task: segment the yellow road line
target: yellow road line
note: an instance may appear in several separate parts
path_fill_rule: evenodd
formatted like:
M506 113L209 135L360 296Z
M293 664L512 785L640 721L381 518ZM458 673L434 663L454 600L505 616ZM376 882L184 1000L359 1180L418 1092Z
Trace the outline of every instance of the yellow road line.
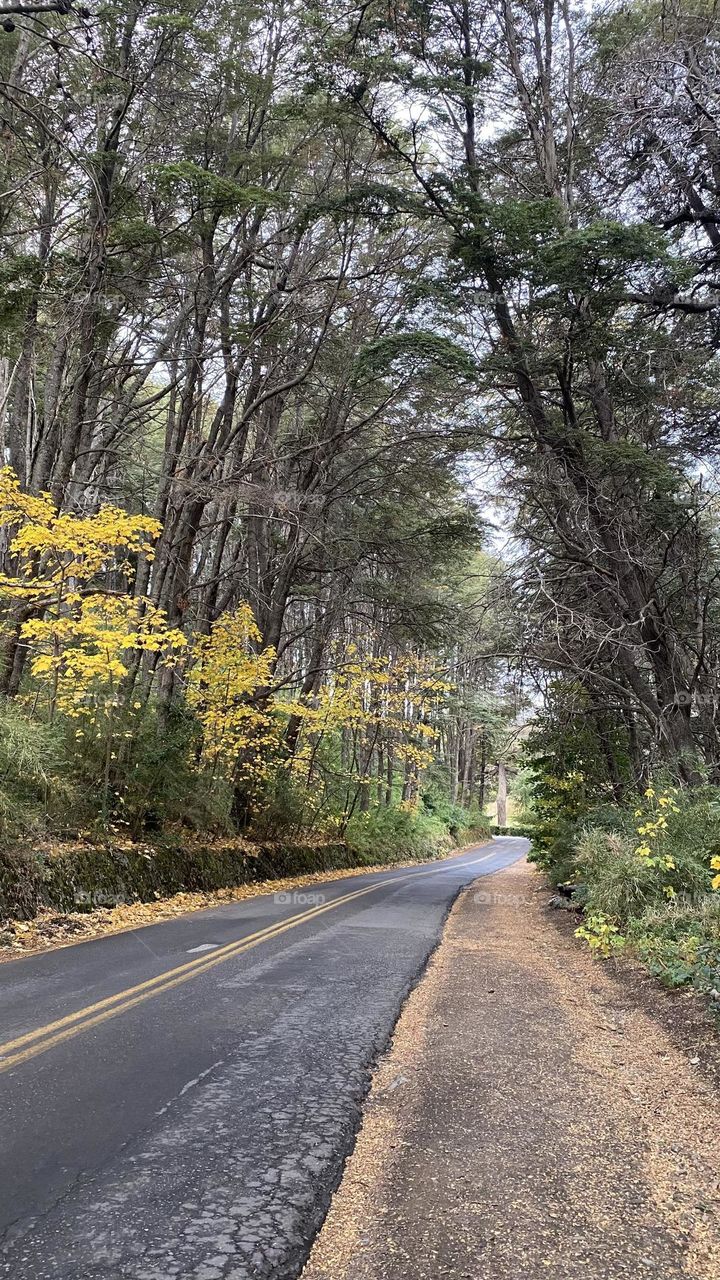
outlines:
M176 975L185 974L190 977L213 961L229 958L240 945L259 942L274 935L283 926L299 923L310 918L317 912L323 909L318 907L299 913L285 921L279 921L255 933L236 940L194 960L163 972L135 986L121 990L113 995L76 1011L54 1022L47 1024L0 1045L0 1058L9 1051L16 1049L43 1035L53 1032L140 992L150 994L154 988L165 983L168 979ZM347 901L369 890L365 889L345 896L337 901Z
M157 995L161 994L258 945L263 941L270 940L320 915L378 890L386 885L439 873L446 870L445 866L422 872L413 870L403 875L388 878L366 887L341 896L323 905L298 914L189 962L183 964L68 1015L0 1045L0 1072L4 1072L89 1029ZM494 852L462 865L469 868L494 856Z

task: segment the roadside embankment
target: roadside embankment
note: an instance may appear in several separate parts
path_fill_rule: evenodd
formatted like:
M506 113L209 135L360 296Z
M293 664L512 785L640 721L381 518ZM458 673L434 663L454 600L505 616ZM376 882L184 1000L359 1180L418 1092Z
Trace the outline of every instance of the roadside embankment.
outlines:
M269 892L302 888L324 880L357 875L386 867L407 866L456 853L452 839L445 838L404 848L364 851L342 842L254 844L244 839L204 845L188 842L157 847L134 844L107 848L83 842L7 852L0 850L0 958L129 928L135 928L196 910ZM481 831L466 833L467 847L485 841L486 833Z

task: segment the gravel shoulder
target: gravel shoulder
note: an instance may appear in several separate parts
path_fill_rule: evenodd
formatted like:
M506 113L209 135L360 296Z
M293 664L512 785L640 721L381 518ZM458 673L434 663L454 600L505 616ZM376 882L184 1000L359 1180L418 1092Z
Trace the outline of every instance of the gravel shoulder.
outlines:
M656 1276L666 1280L716 1280L720 1272L720 1114L717 1091L692 1052L612 968L592 959L547 911L548 893L537 871L520 863L463 891L424 978L406 1003L390 1049L377 1068L355 1149L302 1276L305 1280L534 1280L615 1280L623 1276Z

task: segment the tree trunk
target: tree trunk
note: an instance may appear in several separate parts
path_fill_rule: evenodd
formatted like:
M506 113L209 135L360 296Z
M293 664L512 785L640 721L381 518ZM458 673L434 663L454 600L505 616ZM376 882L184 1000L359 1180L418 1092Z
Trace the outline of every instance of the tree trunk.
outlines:
M507 826L507 782L506 767L503 762L498 762L497 799L497 823L498 827L502 828Z

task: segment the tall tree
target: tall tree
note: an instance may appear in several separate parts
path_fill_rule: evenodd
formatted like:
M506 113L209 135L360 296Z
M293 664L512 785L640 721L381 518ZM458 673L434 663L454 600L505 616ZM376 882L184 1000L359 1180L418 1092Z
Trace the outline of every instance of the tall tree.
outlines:
M626 214L620 221L610 207L600 157L610 141L607 104L600 100L592 15L575 13L551 0L540 4L435 3L396 10L390 25L380 19L381 6L366 6L337 53L332 73L357 114L413 178L421 216L445 229L451 265L445 282L483 371L483 407L497 456L512 468L519 532L532 553L528 566L538 592L559 619L567 618L575 645L570 665L579 663L602 696L617 685L658 752L687 781L696 780L701 758L715 769L719 748L704 713L692 714L693 693L707 680L716 587L716 553L706 512L709 498L695 462L712 439L717 378L712 340L713 306L689 305L678 284L686 269L682 232L650 222L625 188ZM567 660L558 625L555 662L562 668Z

